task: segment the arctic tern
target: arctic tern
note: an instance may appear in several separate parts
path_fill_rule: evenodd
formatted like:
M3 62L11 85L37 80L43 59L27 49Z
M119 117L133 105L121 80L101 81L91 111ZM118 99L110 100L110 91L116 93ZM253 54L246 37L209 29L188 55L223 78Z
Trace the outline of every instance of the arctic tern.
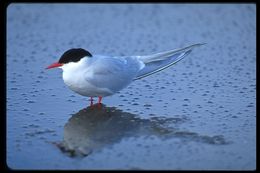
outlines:
M91 98L91 105L93 105L93 97L98 97L98 103L101 104L102 98L108 96L112 95L121 90L127 86L132 82L139 79L146 77L163 70L171 66L176 63L182 59L191 52L193 48L194 48L202 45L206 43L201 43L197 44L194 44L183 48L166 51L149 55L137 56L115 56L97 55L93 55L85 49L79 48L75 48L67 50L60 58L59 61L52 64L45 69L57 68L56 67L63 69L63 74L62 76L65 84L73 91L83 96L87 96Z

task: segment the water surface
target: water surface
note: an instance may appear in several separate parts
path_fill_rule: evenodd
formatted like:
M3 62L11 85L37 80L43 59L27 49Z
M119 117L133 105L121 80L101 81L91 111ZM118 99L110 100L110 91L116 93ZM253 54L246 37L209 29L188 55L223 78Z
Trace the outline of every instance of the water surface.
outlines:
M140 169L191 170L251 170L256 168L256 27L256 7L252 4L198 4L194 5L184 4L39 4L11 4L7 10L7 152L7 166L13 169ZM135 82L113 96L104 98L102 108L90 108L88 99L72 92L63 83L61 70L44 70L48 65L58 60L62 53L71 48L83 47L93 54L116 55L143 55L177 48L200 42L207 44L194 50L191 54L175 65L161 72Z

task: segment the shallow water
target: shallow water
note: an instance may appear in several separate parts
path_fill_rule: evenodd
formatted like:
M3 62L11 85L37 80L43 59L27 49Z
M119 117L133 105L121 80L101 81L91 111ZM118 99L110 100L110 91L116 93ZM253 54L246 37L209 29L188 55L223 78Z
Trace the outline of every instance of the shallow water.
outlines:
M13 169L142 169L221 170L225 169L240 170L251 170L256 168L256 10L255 5L237 4L199 4L193 5L185 4L98 4L76 4L72 5L60 4L11 4L7 10L7 153L7 166ZM113 96L104 98L102 107L88 107L89 100L70 91L63 83L60 70L44 70L48 65L58 60L63 52L73 47L82 47L94 54L119 55L143 55L177 48L200 42L208 44L193 50L191 54L175 65L161 72L134 82L126 88Z

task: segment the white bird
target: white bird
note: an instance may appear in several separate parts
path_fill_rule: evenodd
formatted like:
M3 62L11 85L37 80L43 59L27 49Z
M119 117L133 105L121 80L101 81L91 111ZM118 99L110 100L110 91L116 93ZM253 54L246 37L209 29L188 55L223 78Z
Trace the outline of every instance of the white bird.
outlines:
M199 43L186 47L158 53L150 55L138 56L115 56L93 55L87 51L81 48L71 49L66 51L60 58L58 62L54 63L47 67L47 69L58 67L63 70L63 79L65 84L73 91L83 96L87 96L91 98L91 105L93 105L93 97L99 97L98 103L101 103L102 97L110 96L121 90L127 86L133 81L143 78L167 68L176 63L182 59L191 52L193 48L204 44Z

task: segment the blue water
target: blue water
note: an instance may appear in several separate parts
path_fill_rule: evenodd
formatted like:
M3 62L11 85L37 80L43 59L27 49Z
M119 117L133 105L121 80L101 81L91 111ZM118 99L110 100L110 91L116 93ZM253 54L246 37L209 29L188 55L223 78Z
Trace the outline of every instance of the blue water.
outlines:
M7 14L7 143L7 166L13 169L153 169L176 170L254 170L256 166L256 6L252 4L90 4L14 4L8 5ZM134 82L126 88L113 96L104 98L102 108L89 108L89 99L73 93L63 84L61 69L45 70L47 66L56 61L67 50L74 47L83 47L93 54L116 55L144 55L187 46L195 43L208 43L195 49L185 58L173 66L161 72Z

